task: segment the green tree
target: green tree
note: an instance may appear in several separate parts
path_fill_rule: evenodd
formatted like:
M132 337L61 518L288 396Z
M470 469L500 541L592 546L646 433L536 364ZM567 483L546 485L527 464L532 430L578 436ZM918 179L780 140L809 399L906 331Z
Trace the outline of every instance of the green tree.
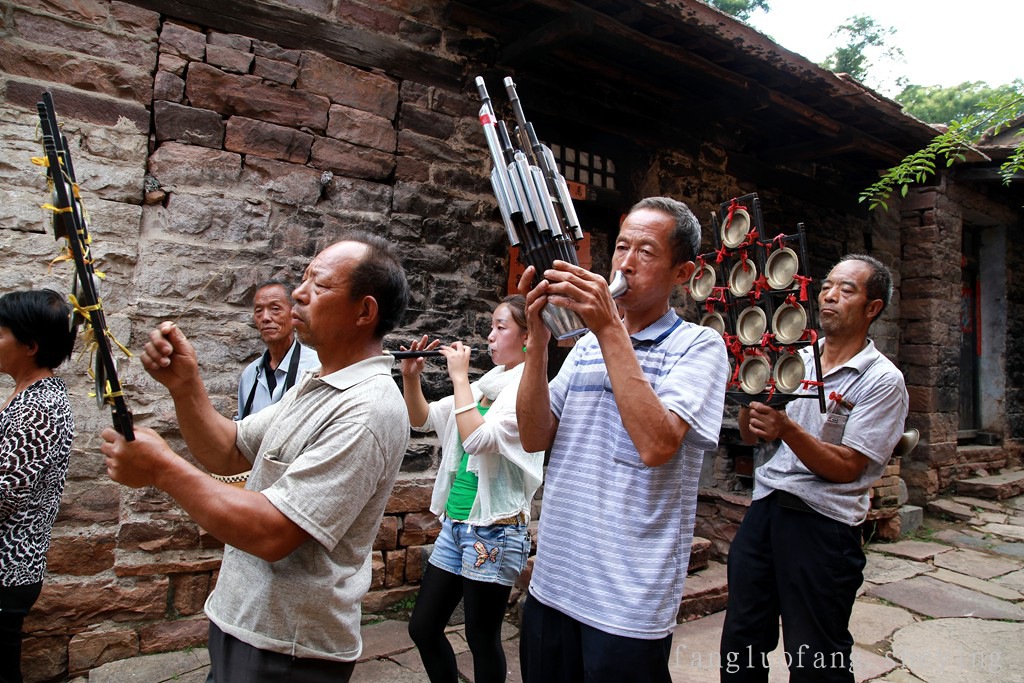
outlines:
M870 69L876 66L869 58L873 55L888 62L903 61L903 53L900 48L889 45L889 40L895 37L896 32L894 28L881 26L873 18L863 15L857 15L849 18L830 35L845 41L844 45L836 48L820 66L838 73L846 73L860 81L867 83Z
M931 124L948 124L954 121L963 119L984 109L983 104L995 97L1002 95L1010 95L1023 87L1020 81L1002 86L993 87L982 81L962 83L952 87L909 85L894 99L909 113L921 120ZM975 129L970 131L966 131L968 135L979 136L985 129Z
M965 161L965 150L979 138L979 131L987 131L995 135L1012 125L1020 125L1024 117L1024 80L1017 79L1010 87L996 88L994 93L978 105L976 110L949 123L947 130L939 134L925 147L907 156L897 165L891 168L875 183L860 193L859 202L868 202L869 210L880 206L888 211L888 199L898 187L901 196L906 196L911 184L922 182L935 175L939 163L948 168L959 161ZM1009 184L1016 173L1024 173L1024 136L999 169L1005 184Z
M766 12L770 11L769 0L707 0L707 4L712 6L729 15L744 21L748 19L755 10L760 9Z

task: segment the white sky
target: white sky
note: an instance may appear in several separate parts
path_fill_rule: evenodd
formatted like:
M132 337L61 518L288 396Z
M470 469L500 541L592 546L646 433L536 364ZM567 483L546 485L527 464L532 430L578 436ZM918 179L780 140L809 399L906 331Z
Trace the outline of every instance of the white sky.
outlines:
M905 62L889 65L876 58L868 58L877 66L868 72L876 83L868 83L886 94L898 94L886 83L897 76L905 76L910 84L949 87L968 81L984 81L993 86L1008 84L1016 78L1024 78L1024 51L1019 35L1024 28L1024 0L769 0L770 12L757 12L749 22L753 27L771 37L782 46L817 63L822 62L842 41L829 35L853 15L867 15L883 28L891 27L897 30L890 43L903 49Z

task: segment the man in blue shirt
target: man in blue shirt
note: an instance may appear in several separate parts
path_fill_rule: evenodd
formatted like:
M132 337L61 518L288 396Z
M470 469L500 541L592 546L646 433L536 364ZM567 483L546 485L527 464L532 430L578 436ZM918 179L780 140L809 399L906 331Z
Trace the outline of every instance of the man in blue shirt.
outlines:
M262 340L266 347L266 351L246 367L241 376L239 385L237 419L242 419L278 401L294 383L304 370L317 368L320 364L316 351L299 343L293 332L292 313L292 302L289 289L285 283L274 280L261 284L257 289L253 301L253 319Z

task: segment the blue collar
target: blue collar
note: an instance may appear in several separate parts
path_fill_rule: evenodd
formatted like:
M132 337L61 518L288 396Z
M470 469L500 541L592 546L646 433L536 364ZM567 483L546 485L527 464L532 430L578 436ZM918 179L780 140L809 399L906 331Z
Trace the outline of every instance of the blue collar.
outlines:
M681 325L682 320L677 314L674 309L670 308L663 316L647 327L640 331L630 337L634 348L655 346L659 344L664 340Z

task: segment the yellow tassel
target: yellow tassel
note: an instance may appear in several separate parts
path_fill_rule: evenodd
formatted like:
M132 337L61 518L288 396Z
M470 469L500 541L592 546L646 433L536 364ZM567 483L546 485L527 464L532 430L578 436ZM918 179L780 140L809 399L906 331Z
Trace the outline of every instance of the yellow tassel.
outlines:
M55 213L69 213L73 211L72 207L68 207L60 208L55 206L51 204L43 204L40 208L51 211Z
M134 356L127 347L126 347L117 340L107 328L104 334L128 357L130 358Z
M73 260L73 256L71 253L69 248L65 246L61 254L56 257L51 261L47 270L47 274L49 275L52 268L55 264L62 262Z

